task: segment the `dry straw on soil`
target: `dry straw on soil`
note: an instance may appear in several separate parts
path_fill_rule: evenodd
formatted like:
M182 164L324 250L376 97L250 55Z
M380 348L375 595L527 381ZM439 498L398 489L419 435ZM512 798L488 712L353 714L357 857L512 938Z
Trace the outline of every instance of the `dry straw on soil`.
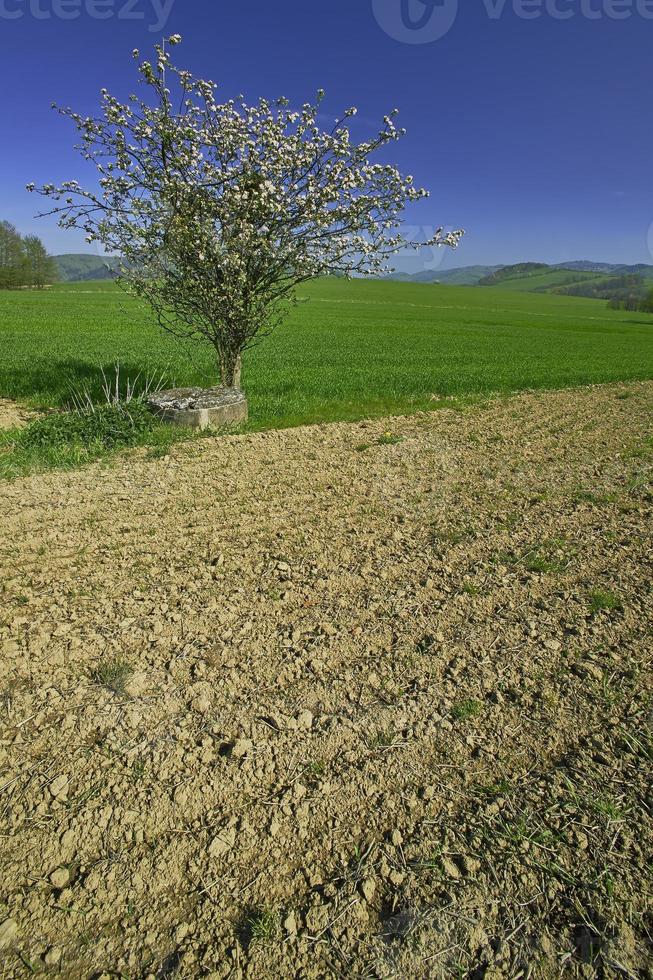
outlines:
M0 398L0 430L5 429L9 429L22 426L35 416L35 413L18 406L16 403L8 399L4 399Z
M182 445L160 460L138 450L110 465L34 477L2 486L2 665L0 946L5 978L55 972L67 977L559 977L646 977L651 968L650 670L651 626L651 383L519 396L469 411L242 436Z

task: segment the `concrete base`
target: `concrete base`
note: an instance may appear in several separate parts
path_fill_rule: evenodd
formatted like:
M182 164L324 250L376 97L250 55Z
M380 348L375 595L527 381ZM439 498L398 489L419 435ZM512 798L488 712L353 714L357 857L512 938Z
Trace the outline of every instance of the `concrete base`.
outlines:
M159 392L148 397L148 405L156 415L164 421L173 424L202 429L210 427L217 428L246 421L248 417L248 407L246 398L240 389L219 387L209 389L193 388L182 388Z

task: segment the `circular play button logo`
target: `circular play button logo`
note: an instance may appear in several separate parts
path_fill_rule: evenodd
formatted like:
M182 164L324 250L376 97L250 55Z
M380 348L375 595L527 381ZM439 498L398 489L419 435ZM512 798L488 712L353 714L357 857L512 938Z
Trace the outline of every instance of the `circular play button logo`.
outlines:
M398 41L410 44L427 44L438 40L447 34L455 22L458 10L458 0L372 0L374 15L379 25L389 36Z

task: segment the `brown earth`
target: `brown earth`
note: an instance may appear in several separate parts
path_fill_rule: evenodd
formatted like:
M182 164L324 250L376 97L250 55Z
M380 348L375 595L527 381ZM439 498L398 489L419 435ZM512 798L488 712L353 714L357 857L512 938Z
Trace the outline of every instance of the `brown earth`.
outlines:
M36 416L36 413L19 405L12 400L0 398L0 429L8 429L22 426Z
M0 753L0 951L2 976L285 978L402 978L651 977L651 642L652 606L651 383L517 396L472 409L208 440L178 446L162 460L143 450L78 472L41 475L2 485L0 648L3 660Z

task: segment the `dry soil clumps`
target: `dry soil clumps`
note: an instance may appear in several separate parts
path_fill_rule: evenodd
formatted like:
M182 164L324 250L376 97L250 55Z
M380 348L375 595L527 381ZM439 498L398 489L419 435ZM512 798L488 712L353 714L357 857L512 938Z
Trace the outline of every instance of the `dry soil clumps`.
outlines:
M2 485L0 641L3 667L0 751L0 955L4 976L281 978L368 977L646 977L651 975L650 654L651 644L651 383L518 396L471 410L216 439L178 446L163 460L142 451L76 472L41 475Z
M14 401L0 398L0 430L14 428L22 426L35 417L35 413L19 405Z

